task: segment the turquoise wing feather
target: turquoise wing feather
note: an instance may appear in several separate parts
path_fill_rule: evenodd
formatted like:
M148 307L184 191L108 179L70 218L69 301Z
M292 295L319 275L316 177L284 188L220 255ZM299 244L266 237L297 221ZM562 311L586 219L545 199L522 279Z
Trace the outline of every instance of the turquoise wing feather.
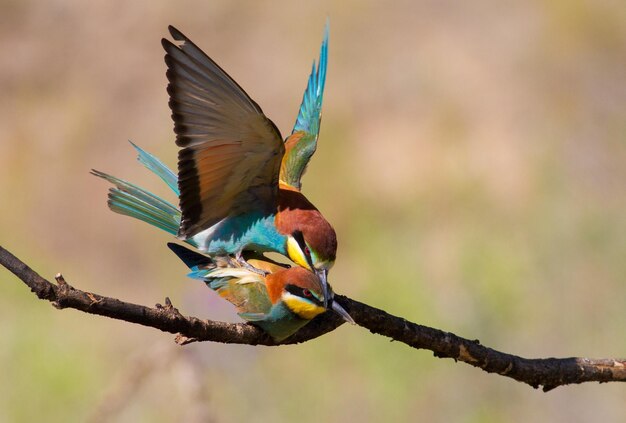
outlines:
M327 22L325 29L324 36L317 65L314 60L308 83L291 136L286 139L286 150L281 167L280 181L298 189L301 189L301 178L310 159L316 150L320 127L323 96L327 70L329 27Z
M319 61L316 68L315 60L313 63L312 69L296 121L292 133L300 131L304 131L317 137L321 116L321 110L327 70L329 28L327 23L320 51Z

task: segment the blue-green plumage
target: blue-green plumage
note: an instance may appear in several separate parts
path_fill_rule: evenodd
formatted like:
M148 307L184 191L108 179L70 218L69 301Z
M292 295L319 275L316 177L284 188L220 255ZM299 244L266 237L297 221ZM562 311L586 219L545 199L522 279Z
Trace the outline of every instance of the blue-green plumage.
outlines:
M180 193L178 186L178 176L157 158L151 154L143 150L131 141L130 140L131 145L135 148L138 153L138 161L162 179L178 197Z
M268 313L258 320L248 319L247 320L256 325L272 336L275 340L279 341L284 339L296 332L310 321L299 317L288 308L282 301L272 306L269 313ZM244 319L246 318L245 314L240 313L239 315Z
M211 289L230 302L236 307L240 317L264 330L277 341L281 341L297 331L312 319L299 316L280 297L276 295L273 302L269 292L273 289L283 290L287 282L294 285L301 285L306 289L315 290L317 295L322 295L322 286L318 278L312 273L300 268L286 268L252 259L252 263L268 266L273 272L263 276L242 268L234 267L220 267L215 261L210 258L192 251L178 244L168 243L169 248L192 270L189 277L201 280ZM311 302L310 307L317 308L319 313L325 311L319 298L316 303ZM308 302L312 300L302 298L296 301Z
M177 208L168 202L141 188L128 182L93 169L91 173L104 179L116 186L109 190L109 197L108 204L110 209L114 212L136 218L159 228L171 234L176 235L179 226L181 213Z
M177 244L167 244L190 269L189 277L202 280L212 289L235 306L243 319L257 325L278 341L282 340L296 332L316 315L324 311L325 291L317 275L300 267L291 268L263 259L250 253L245 258L253 265L268 272L267 277L243 268L224 258L211 258L195 252ZM181 215L179 210L168 202L138 186L110 175L92 169L92 173L112 183L114 187L110 188L108 205L112 211L141 220L174 235L176 234ZM140 162L167 183L169 170L160 160L133 144L137 150ZM250 225L256 234L266 234L269 232L255 226L269 224L266 220L258 219ZM311 298L299 298L292 293L286 292L287 288L303 295L306 291L313 293ZM337 304L333 304L333 308L349 321L349 317ZM294 311L283 301L284 295L291 301ZM195 246L194 240L189 238L188 243ZM175 185L168 183L173 190Z
M259 212L254 212L225 219L212 228L209 236L209 231L203 232L194 237L184 240L189 244L199 248L211 255L223 255L236 253L238 246L244 243L250 245L255 251L275 251L285 255L286 236L277 232L275 222L275 215L265 215ZM101 177L116 186L109 191L109 206L114 212L136 218L159 228L171 234L176 235L180 224L181 214L180 210L165 200L131 183L99 171L92 170L92 174ZM131 142L138 153L138 161L148 169L162 179L172 190L176 194L178 190L176 182L176 175L160 160Z
M316 147L319 129L328 55L328 26L326 29L318 63L314 63L292 135L284 142L276 125L265 115L260 107L221 67L180 31L170 26L169 31L173 40L163 39L162 44L166 52L169 103L178 148L178 181L181 216L177 237L182 240L192 239L198 249L212 256L233 255L240 259L243 252L252 250L277 252L287 256L297 264L317 273L325 286L328 272L336 258L337 240L335 231L319 210L300 193L300 179Z
M312 71L309 77L307 85L291 136L286 139L285 152L281 166L280 181L299 190L301 190L301 179L312 156L316 150L320 128L323 98L327 69L329 27L327 23L317 65L313 62Z
M212 257L208 258L178 245L171 247L191 269L189 276L203 280L210 288L235 305L243 318L261 327L277 340L286 338L330 306L348 321L352 321L345 311L332 300L332 292L326 282L327 273L335 260L337 244L335 231L322 215L300 192L300 180L317 144L328 56L328 25L326 27L318 64L314 64L292 134L284 143L277 128L240 86L209 57L179 31L169 26L174 42L162 39L168 71L170 105L179 152L178 173L174 173L155 157L136 146L139 161L167 184L179 199L178 207L129 182L94 170L94 174L105 179L115 186L109 190L109 206L113 211L139 219L178 237ZM301 267L286 268L263 259L249 259L250 251L262 252L273 251L286 255Z
M292 133L299 131L304 131L317 136L319 131L324 90L327 70L328 54L329 24L327 23L325 27L324 36L320 51L319 60L316 67L315 61L313 62L312 69L299 111Z
M259 212L252 212L226 218L212 227L190 238L203 251L210 255L223 255L240 253L242 245L246 245L247 249L265 252L272 251L287 255L286 246L287 236L278 232L275 222L276 215Z

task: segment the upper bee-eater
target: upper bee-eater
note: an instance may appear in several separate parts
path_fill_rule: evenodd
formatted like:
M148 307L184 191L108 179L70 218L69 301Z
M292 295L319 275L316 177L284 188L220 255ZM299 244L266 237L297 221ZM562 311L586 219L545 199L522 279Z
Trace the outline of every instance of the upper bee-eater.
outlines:
M316 148L321 116L321 109L328 53L328 26L325 32L317 68L314 63L293 132L284 142L277 127L239 85L209 57L177 29L170 26L169 31L176 44L164 38L162 44L166 52L168 87L177 146L181 147L178 156L178 184L180 195L181 224L177 232L178 239L189 241L210 256L234 255L245 265L241 257L242 251L253 250L263 252L273 251L283 254L299 265L316 273L325 288L328 271L335 262L337 243L335 231L323 216L301 192L301 178L308 162Z
M193 271L187 276L204 281L209 287L235 306L241 318L258 326L270 335L275 341L280 341L292 335L316 316L326 311L325 291L319 278L310 271L298 266L290 268L280 264L263 259L255 258L245 251L244 256L248 263L265 271L265 276L226 261L220 267L217 261L177 244L168 243L169 248ZM332 309L350 323L355 323L347 312L332 299L332 290L330 301Z
M315 273L298 266L292 268L272 261L255 252L244 252L243 256L251 266L262 270L263 274L252 271L235 262L217 257L213 259L197 253L179 245L167 244L191 269L190 277L201 279L221 296L235 305L242 318L260 327L277 341L282 340L294 333L314 317L327 310L327 304L347 321L354 323L348 314L338 303L334 302L332 290L323 286L322 282ZM133 184L107 174L93 170L92 174L104 178L116 187L110 188L108 205L113 211L139 219L175 235L180 225L181 212L173 205L159 197ZM174 192L178 193L175 174L156 158L133 144L139 153L138 158L141 163L164 180ZM186 241L195 246L195 242L191 239Z

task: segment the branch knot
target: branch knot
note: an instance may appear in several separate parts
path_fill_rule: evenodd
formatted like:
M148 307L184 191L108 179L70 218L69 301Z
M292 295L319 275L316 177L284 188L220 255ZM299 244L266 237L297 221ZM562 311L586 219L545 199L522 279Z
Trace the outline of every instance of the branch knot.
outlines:
M482 369L487 372L503 375L537 388L542 385L544 392L569 383L626 381L626 360L573 358L528 359L500 352L481 345L478 340L469 340L441 330L416 324L378 309L340 295L335 296L359 325L372 332L406 344L414 348L431 350L436 357L452 358ZM295 334L280 343L273 341L269 335L251 324L217 322L184 316L172 304L169 298L165 298L165 306L158 304L153 308L125 302L76 289L69 285L60 273L56 275L56 285L44 279L5 249L0 246L0 263L22 280L39 298L49 300L57 308L72 308L86 312L144 325L175 334L177 344L184 345L198 341L208 341L254 345L266 345L295 344L313 339L335 329L342 324L343 320L331 312L321 314Z

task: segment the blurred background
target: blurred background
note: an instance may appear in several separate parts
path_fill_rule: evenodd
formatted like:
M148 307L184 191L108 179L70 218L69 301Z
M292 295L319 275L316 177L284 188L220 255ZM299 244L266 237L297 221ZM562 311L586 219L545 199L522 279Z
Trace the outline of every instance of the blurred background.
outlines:
M132 181L174 201L165 186L137 163L129 139L176 167L176 152L168 106L161 39L170 23L182 30L235 78L286 135L292 128L313 58L317 58L325 20L331 17L330 59L319 148L304 180L304 191L336 227L339 239L338 261L330 276L336 291L416 322L450 331L503 351L527 357L575 356L626 357L626 9L620 0L381 2L357 0L338 2L277 1L270 3L234 1L145 2L0 0L0 243L49 279L58 271L79 288L151 306L169 296L185 315L239 322L232 309L200 283L186 278L186 268L164 245L172 238L159 230L110 212L106 206L107 183L88 174L92 167ZM626 420L624 384L570 386L545 394L520 383L395 343L348 325L306 344L276 348L235 346L206 343L177 347L171 334L70 310L58 311L36 298L9 272L0 268L0 422L149 421L372 421L487 422L540 421L573 422Z

